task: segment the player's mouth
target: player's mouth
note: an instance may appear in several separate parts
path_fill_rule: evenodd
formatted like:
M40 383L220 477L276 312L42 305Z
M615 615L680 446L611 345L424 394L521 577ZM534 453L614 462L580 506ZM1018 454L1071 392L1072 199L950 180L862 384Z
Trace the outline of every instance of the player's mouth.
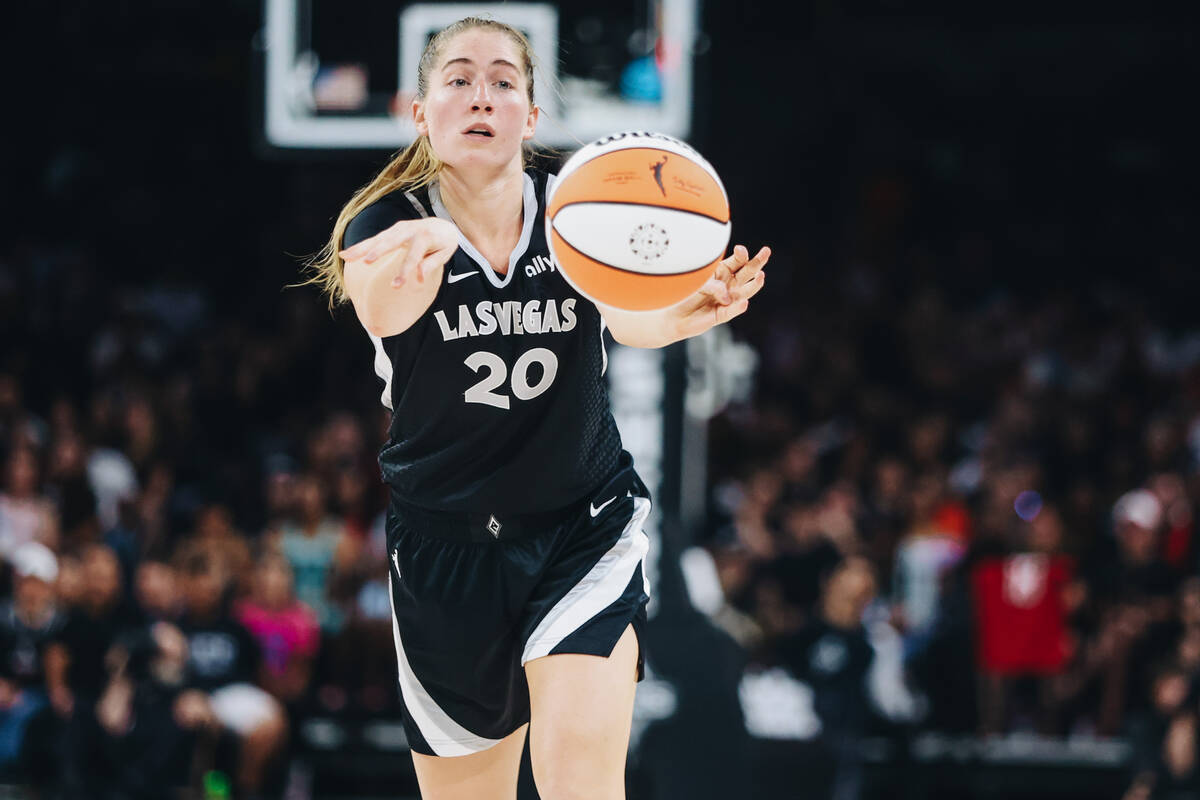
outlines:
M463 134L469 138L478 139L490 139L494 137L494 131L490 126L483 124L476 124L463 131Z

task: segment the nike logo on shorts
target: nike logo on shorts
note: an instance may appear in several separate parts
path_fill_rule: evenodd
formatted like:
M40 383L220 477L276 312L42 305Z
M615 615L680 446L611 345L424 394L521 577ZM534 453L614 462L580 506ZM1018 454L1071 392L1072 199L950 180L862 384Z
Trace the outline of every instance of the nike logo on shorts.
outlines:
M449 273L446 281L451 284L476 274L478 274L478 270L477 270L459 274Z
M613 502L618 499L619 495L611 498L598 506L589 503L589 509L591 517L595 518L603 509ZM631 492L627 492L627 496L633 497L632 496Z

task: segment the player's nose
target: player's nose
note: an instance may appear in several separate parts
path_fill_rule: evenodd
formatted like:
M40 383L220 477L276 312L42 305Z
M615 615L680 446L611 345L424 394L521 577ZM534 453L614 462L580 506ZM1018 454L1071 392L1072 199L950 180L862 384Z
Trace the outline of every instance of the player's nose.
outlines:
M493 110L492 101L485 81L480 81L477 85L472 107L474 111L483 110L490 112Z

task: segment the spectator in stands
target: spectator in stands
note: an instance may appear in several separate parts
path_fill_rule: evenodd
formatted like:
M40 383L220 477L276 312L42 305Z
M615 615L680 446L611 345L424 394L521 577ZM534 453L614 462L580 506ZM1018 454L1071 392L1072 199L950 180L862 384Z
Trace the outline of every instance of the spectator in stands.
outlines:
M946 523L939 513L946 505L946 488L943 476L938 473L926 473L917 478L911 492L910 527L898 544L895 555L895 572L893 587L898 603L898 611L909 657L919 653L926 644L935 624L946 574L961 561L966 552L964 531Z
M185 608L179 624L188 644L189 687L206 693L215 718L240 738L240 756L236 782L241 791L251 795L262 789L276 758L280 756L286 743L287 725L283 708L271 695L256 685L260 664L258 643L247 629L230 615L227 595L228 579L212 554L200 550L190 553L182 567Z
M105 655L118 634L132 623L128 608L122 603L123 585L119 562L112 550L103 545L92 545L85 549L81 557L80 594L77 605L69 609L65 623L46 650L46 673L49 698L54 709L63 717L71 717L76 709L85 712L96 700L104 687L106 678Z
M122 426L125 434L122 451L128 457L134 468L141 475L148 473L150 466L157 461L163 446L158 419L149 397L139 393L128 398L124 404Z
M15 449L35 447L40 438L39 433L41 422L23 406L23 392L20 377L12 372L6 370L0 373L0 446Z
M125 629L106 654L107 682L95 708L96 726L88 742L87 788L76 796L150 800L169 794L180 795L198 786L199 770L208 765L196 759L214 750L218 727L204 694L185 688L187 643L180 631L170 623L154 622ZM208 743L207 748L196 748L200 740Z
M282 455L274 455L269 458L266 466L263 491L263 511L265 519L262 529L264 539L276 539L284 525L295 518L297 510L297 490L298 476L290 459Z
M175 472L168 462L159 462L150 468L144 485L134 501L132 515L141 553L157 558L163 558L170 552L171 502L172 494L175 490Z
M88 797L97 731L95 707L107 684L106 654L121 632L132 625L134 621L123 601L122 573L118 559L111 549L104 545L92 544L81 553L79 569L77 605L69 609L65 624L47 648L45 663L48 693L52 707L65 722L62 786L69 797Z
M822 592L819 614L797 633L779 643L778 651L792 674L812 687L816 712L821 721L823 740L830 748L837 765L830 795L830 800L852 800L860 795L863 776L858 740L866 731L869 713L867 679L875 655L863 625L863 612L876 594L876 581L870 564L863 558L855 557L846 560L831 573Z
M12 600L0 604L0 770L37 763L40 767L52 758L51 747L44 737L33 743L33 753L26 745L26 733L31 723L49 707L45 687L44 651L62 627L63 619L55 604L54 585L58 571L56 558L49 549L35 542L29 542L16 549L11 558L15 586Z
M96 497L98 530L103 534L119 523L123 505L135 499L139 491L139 481L134 466L124 452L115 447L93 447L88 455L87 470L89 484Z
M6 556L27 542L38 542L53 549L58 547L59 533L58 516L52 503L39 493L39 469L37 452L30 447L23 446L12 449L5 461L4 470L4 487L0 494L0 557Z
M256 639L262 654L262 666L259 672L260 683L279 701L290 706L303 698L309 687L320 638L319 624L314 611L295 597L291 565L281 554L268 551L260 557L254 572L253 588L251 594L235 606L234 616Z
M1174 472L1162 472L1151 477L1147 485L1162 507L1164 527L1162 550L1162 559L1176 574L1189 574L1195 572L1197 553L1195 538L1195 517L1182 473Z
M209 554L213 566L223 574L236 594L243 594L250 589L253 563L249 545L244 535L235 528L231 511L226 504L219 503L209 503L202 506L196 514L192 534L182 542L176 560L180 562L186 561L189 555L198 552Z
M1130 728L1134 750L1134 781L1125 794L1125 800L1148 800L1152 798L1170 798L1195 797L1200 789L1200 772L1197 768L1198 743L1196 727L1195 688L1187 672L1174 663L1166 662L1155 668L1148 692L1150 701L1148 710L1136 715Z
M892 559L896 544L905 531L909 514L907 488L909 478L907 466L901 459L891 455L883 455L876 462L864 500L863 535L866 552L883 575L892 575L893 568Z
M1036 508L1019 507L1027 523L1010 512L1013 523L1007 536L1008 553L985 552L969 567L975 628L975 648L980 682L981 730L988 735L1019 727L1049 735L1060 732L1055 689L1071 655L1067 621L1080 592L1074 589L1074 561L1063 553L1063 525L1055 506L1038 502Z
M87 475L87 447L82 435L72 427L64 427L56 433L50 444L47 471L48 495L54 500L60 516L62 533L62 546L64 550L77 548L97 540L99 536L99 524L96 515L97 501Z
M815 505L796 501L783 507L779 513L781 532L778 556L762 566L756 580L761 592L763 587L770 587L796 619L796 625L811 616L826 578L842 559L842 555L830 540ZM772 628L790 627L790 623L779 621Z
M1127 493L1118 500L1113 511L1113 527L1119 549L1116 562L1101 565L1091 577L1091 591L1098 622L1087 667L1095 671L1101 693L1097 717L1097 731L1110 735L1118 733L1130 707L1139 705L1145 694L1137 688L1148 684L1147 666L1167 656L1174 645L1170 638L1170 621L1176 606L1177 578L1161 557L1162 507L1156 496L1151 492L1139 489Z
M138 565L135 572L134 587L134 598L143 618L148 621L164 621L173 622L178 618L182 609L182 597L177 583L179 575L171 563L151 558L144 558Z
M282 524L270 543L286 557L294 571L296 596L315 611L324 631L334 633L343 625L346 594L344 582L357 555L357 547L342 521L328 512L325 490L316 475L306 474L297 483L297 517Z

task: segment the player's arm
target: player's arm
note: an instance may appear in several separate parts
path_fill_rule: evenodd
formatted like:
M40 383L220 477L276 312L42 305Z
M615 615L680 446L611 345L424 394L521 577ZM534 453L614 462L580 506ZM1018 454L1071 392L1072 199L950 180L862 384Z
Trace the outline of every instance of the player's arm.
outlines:
M438 218L399 221L386 229L343 250L338 254L344 261L343 277L346 294L353 304L358 318L369 332L382 338L406 331L431 305L440 287L443 267L458 247L458 231L452 223Z
M751 260L745 247L738 245L730 256L719 263L712 277L696 292L673 306L650 312L633 312L596 304L617 343L636 347L657 348L700 334L716 325L724 323L746 311L750 298L762 288L765 278L763 269L772 252L765 246Z

